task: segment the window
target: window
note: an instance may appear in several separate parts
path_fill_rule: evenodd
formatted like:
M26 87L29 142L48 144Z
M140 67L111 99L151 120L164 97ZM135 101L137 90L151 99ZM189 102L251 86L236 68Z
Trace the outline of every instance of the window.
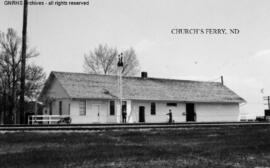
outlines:
M177 103L167 103L167 106L177 106Z
M62 115L62 101L59 101L59 115Z
M68 110L68 115L70 115L70 105L69 103Z
M151 115L155 115L156 113L156 103L152 102L151 105Z
M115 115L115 102L114 101L110 101L110 105L109 103L110 109L110 115Z
M82 116L86 115L86 101L80 101L79 104L79 115Z

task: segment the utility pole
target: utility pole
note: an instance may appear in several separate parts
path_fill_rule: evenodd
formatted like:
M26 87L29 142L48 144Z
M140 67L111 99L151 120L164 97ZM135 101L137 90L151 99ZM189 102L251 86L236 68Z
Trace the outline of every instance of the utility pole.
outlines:
M23 20L22 37L22 45L21 62L21 84L20 101L20 112L18 116L20 116L17 118L20 118L19 123L23 124L25 123L24 118L25 118L24 109L24 104L25 86L25 69L26 59L27 37L27 24L28 6L28 0L24 0L23 11Z
M270 96L266 96L262 98L266 101L267 101L267 104L264 105L268 105L268 110L270 110Z

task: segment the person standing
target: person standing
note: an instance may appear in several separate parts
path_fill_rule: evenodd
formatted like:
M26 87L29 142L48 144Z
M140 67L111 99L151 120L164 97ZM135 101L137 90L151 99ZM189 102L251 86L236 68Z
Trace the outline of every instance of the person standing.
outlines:
M127 114L125 110L123 110L122 115L123 124L124 123L126 123L126 118Z
M169 123L172 123L173 119L172 113L171 109L169 109L169 113L166 114L169 116Z

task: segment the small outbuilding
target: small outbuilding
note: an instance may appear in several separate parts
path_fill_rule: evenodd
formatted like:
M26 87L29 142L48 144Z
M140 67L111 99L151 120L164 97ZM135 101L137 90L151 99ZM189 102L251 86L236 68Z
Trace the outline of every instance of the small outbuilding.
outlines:
M45 107L43 110L43 115L66 115L70 116L72 123L123 123L123 113L126 113L126 122L130 123L147 122L145 123L164 122L169 122L168 112L171 112L173 122L207 122L230 121L239 121L239 104L243 103L246 101L220 82L210 82L169 79L153 78L147 77L147 73L142 73L142 77L121 77L121 86L119 86L119 76L78 73L58 72L51 72L40 95L39 100L45 103Z

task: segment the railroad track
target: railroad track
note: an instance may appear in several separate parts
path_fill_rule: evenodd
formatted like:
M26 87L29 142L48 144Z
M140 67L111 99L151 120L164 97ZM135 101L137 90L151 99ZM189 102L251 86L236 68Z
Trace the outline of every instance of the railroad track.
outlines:
M231 126L238 127L260 126L270 126L270 122L191 122L189 123L174 123L170 124L166 123L141 123L113 124L80 124L58 125L1 125L0 127L0 131L2 132L31 131L85 131L106 130L110 130L131 129L159 129L161 128L165 129L176 128L193 128L214 127L233 127Z

